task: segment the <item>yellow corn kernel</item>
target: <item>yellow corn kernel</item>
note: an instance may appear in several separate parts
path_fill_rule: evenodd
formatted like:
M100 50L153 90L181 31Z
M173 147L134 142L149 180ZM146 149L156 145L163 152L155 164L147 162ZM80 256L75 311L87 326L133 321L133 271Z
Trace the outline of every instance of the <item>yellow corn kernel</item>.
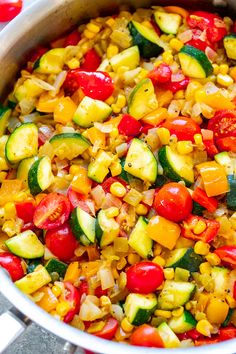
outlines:
M201 263L199 269L201 274L209 274L210 276L211 272L211 265L207 262L203 262L205 263Z
M171 65L173 62L173 56L171 52L172 51L165 51L162 55L163 60L166 64Z
M15 204L11 202L9 202L5 204L4 209L4 213L5 219L15 219L16 215L16 211Z
M214 75L218 75L220 71L220 69L219 65L214 63L212 66L213 66L213 73Z
M185 140L187 141L178 141L177 144L177 151L182 155L188 154L192 152L193 150L193 148L192 143L193 142Z
M193 100L195 95L195 93L197 90L202 88L202 84L197 81L191 80L191 82L189 83L185 92L185 96L186 100Z
M68 67L71 69L76 69L80 67L80 62L77 58L73 58L67 62Z
M227 316L229 308L229 306L223 299L217 298L212 298L209 303L206 309L206 315L208 320L212 323L216 324L220 324L224 322Z
M217 83L221 85L221 86L228 87L233 84L234 80L233 82L232 76L231 78L230 76L226 74L227 75L224 75L220 73L217 76Z
M162 250L162 246L160 244L156 243L155 242L154 249L154 253L153 251L154 256L157 256L161 254Z
M126 266L127 262L125 258L126 257L121 257L119 261L117 262L116 267L119 271L120 270L124 268Z
M195 134L194 137L194 141L196 145L203 145L202 136L201 134Z
M107 49L107 58L110 59L117 54L118 54L119 50L118 46L116 45L110 44Z
M119 209L116 207L111 207L105 210L105 212L106 216L109 218L113 218L118 216L119 214Z
M85 29L83 33L86 38L89 39L93 39L96 35L96 33L92 32L87 29Z
M206 336L210 337L211 333L211 332L213 329L213 327L210 322L204 319L203 319L198 322L196 327L197 331L205 336Z
M177 317L179 317L183 314L184 310L184 306L183 308L182 306L172 311L172 316Z
M122 171L122 167L120 163L121 162L113 162L110 166L109 168L112 176L114 176L112 177L120 175Z
M230 75L233 79L235 82L236 80L236 66L234 67L230 70Z
M115 20L113 18L109 18L106 22L106 25L110 27L113 27L115 23Z
M99 300L101 308L102 307L110 307L111 305L111 301L109 297L104 295L102 296L101 296Z
M196 242L196 243L194 247L194 252L200 255L207 255L209 253L210 245L207 243L200 241Z
M111 95L105 102L109 105L113 104L115 100L115 98Z
M169 317L170 319L172 315L171 311L163 310L156 310L154 313L155 316L167 318L168 319Z
M175 276L174 269L172 268L168 268L164 269L164 276L166 280L170 280L174 279L174 274Z
M186 310L188 310L188 311L192 309L192 303L190 301L186 303L185 306Z
M219 73L224 75L228 74L229 70L229 66L226 64L221 64L219 67Z
M136 214L139 215L146 215L148 212L148 208L143 204L139 204L137 205L135 211L136 209Z
M230 308L235 308L236 306L236 300L230 295L226 295L226 299L225 297L227 304L228 304Z
M134 327L128 320L126 316L121 322L121 328L126 332L131 332L133 329Z
M164 258L160 256L156 256L152 261L153 262L163 267L164 267L166 262Z
M119 94L117 99L116 103L111 105L112 109L113 109L114 113L119 113L124 106L125 108L126 102L126 98L123 94Z
M56 311L58 315L63 316L65 316L67 314L71 307L70 306L68 302L64 301L63 301L59 303L58 303L56 307Z
M174 99L184 99L185 97L185 91L184 90L180 90L174 94Z
M56 285L54 285L51 289L53 293L56 297L59 297L60 296L62 291L60 287Z
M166 145L169 144L170 136L170 131L166 128L162 127L157 129L157 134L159 138L162 145Z
M88 30L96 34L97 33L100 31L100 26L97 25L91 22L89 23L88 23L86 27L87 27Z
M140 260L140 256L136 254L132 253L128 255L128 263L131 265L133 265L139 262Z
M170 47L178 52L179 52L184 45L183 42L182 42L176 38L172 38L174 39L171 39L169 43Z
M201 220L200 219L194 227L193 230L194 234L198 235L205 231L206 227L207 227L205 222Z
M214 253L208 253L206 257L206 259L209 263L212 266L216 266L220 264L221 263L221 259Z
M115 182L110 186L110 190L111 194L117 197L120 197L121 198L125 196L126 192L126 188L119 182Z
M110 135L110 137L114 138L118 137L119 133L118 129L117 128L113 128L109 135Z

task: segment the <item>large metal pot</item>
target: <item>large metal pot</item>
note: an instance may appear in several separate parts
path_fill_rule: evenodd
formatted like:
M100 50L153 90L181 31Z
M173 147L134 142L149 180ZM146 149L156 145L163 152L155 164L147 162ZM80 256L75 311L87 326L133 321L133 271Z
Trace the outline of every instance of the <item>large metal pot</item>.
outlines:
M201 9L205 9L210 6L214 5L227 6L226 10L232 15L232 10L236 10L236 0L222 0L216 0L212 2L208 0L159 0L154 1L148 0L127 0L123 1L117 0L101 0L97 1L91 0L38 0L31 7L18 17L4 29L0 35L0 93L1 101L7 92L21 63L24 62L24 57L27 51L43 41L48 41L68 29L74 24L95 16L104 11L112 13L122 2L133 7L149 6L153 4L179 4L184 6L195 5ZM127 354L155 354L163 352L163 354L198 353L231 354L235 351L236 339L205 347L169 350L165 349L147 349L129 346L101 339L80 331L68 325L58 321L38 307L26 296L15 287L4 270L0 268L0 291L14 306L10 311L0 316L0 353L23 331L25 327L31 320L70 343L76 346L104 354L119 354L123 351Z

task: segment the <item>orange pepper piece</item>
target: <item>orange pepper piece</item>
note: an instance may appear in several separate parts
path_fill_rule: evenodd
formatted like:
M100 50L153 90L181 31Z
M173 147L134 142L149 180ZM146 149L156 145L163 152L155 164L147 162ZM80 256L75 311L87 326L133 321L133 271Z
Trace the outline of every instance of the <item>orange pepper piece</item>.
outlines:
M141 122L155 126L159 125L162 121L166 119L168 116L167 108L161 107L148 114L144 117L141 120Z
M106 137L105 133L102 132L95 127L90 127L92 128L87 129L86 134L86 136L94 146L95 142L96 144L96 145L100 147L102 149L104 149L106 145Z
M79 267L79 262L75 261L77 262L74 262L70 263L67 269L64 277L64 281L68 281L72 283L74 283L78 278L80 276L81 270Z
M78 166L78 168L76 174L73 179L71 183L71 186L73 190L84 195L88 195L91 190L92 185L92 181L88 178L87 174L87 170L81 166Z
M72 121L73 118L77 107L76 105L70 97L61 97L58 101L57 105L55 106L54 113L54 120L59 123L65 124Z
M37 301L37 305L44 309L45 311L49 312L55 309L58 303L58 300L56 296L55 296L50 288L50 287L45 286L39 290L39 293L41 293L43 292L44 294L42 298L38 303Z

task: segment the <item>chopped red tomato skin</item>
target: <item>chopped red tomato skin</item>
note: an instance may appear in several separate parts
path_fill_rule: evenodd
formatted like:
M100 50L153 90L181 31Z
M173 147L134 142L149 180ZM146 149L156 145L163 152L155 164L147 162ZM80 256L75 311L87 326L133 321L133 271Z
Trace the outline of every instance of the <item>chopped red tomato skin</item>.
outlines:
M109 318L102 330L98 332L94 333L93 334L98 337L109 340L113 339L118 328L119 323L118 322L115 318L111 317L112 318Z
M94 49L90 49L84 56L84 60L80 67L81 70L88 71L96 71L99 66L101 63L101 59L100 57Z
M198 187L194 190L194 191L192 195L192 199L196 202L198 203L210 212L212 213L213 212L217 209L218 205L218 202L216 198L212 197L208 197L205 191L202 189Z
M200 134L201 132L200 126L192 119L187 117L183 117L181 116L176 118L167 120L163 123L162 122L161 126L166 128L169 130L171 135L176 135L179 141L188 140L194 142L194 135L196 134Z
M15 203L16 213L17 211L17 216L24 221L25 224L33 222L33 218L35 210L35 206L33 202L29 201L30 202L25 201L27 202L19 202Z
M228 245L217 248L214 252L223 262L226 262L234 266L236 266L236 246L226 246Z
M110 177L106 179L102 184L103 185L101 185L105 193L110 193L110 188L113 183L118 182L122 184L126 187L127 185L127 183L122 179L118 177Z
M95 296L97 296L99 298L102 296L107 296L107 289L105 290L102 289L100 285L99 287L96 288L94 292Z
M137 120L130 115L128 114L124 114L118 126L119 133L126 136L133 137L138 136L142 127L142 124Z
M172 71L169 65L165 64L166 63L162 63L157 67L153 69L153 70L149 72L148 76L152 81L154 85L158 84L159 83L166 83L170 81L171 79Z
M220 151L231 151L235 153L236 153L236 137L227 137L223 138L217 139L217 146Z
M232 326L227 326L229 327L221 328L219 330L219 337L220 341L228 340L231 339L236 338L236 328Z
M76 314L79 312L80 306L80 300L81 298L79 290L73 285L69 282L64 282L64 286L66 290L65 300L70 304L72 308L64 317L64 322L67 323L71 322L75 315Z
M188 239L191 239L196 241L211 242L217 235L220 228L220 224L219 222L215 220L211 220L198 216L194 215L190 215L183 223L182 230L182 236ZM199 234L195 234L193 230L196 225L197 225L198 221L202 221L206 224L206 228L203 232Z
M17 16L21 11L22 10L23 2L22 0L3 0L5 1L0 1L0 22L6 22L11 20Z
M14 281L14 282L20 279L25 276L25 271L24 271L21 258L18 257L9 252L0 252L0 267L2 267L7 270L11 277L12 281Z
M135 329L131 336L130 341L132 345L139 346L149 347L162 348L164 347L164 344L159 334L157 329L147 324L143 324Z
M79 42L81 38L81 34L77 31L79 30L75 30L69 34L65 39L64 47L71 46L76 46Z
M191 80L187 77L184 78L184 79L178 82L168 82L164 84L161 85L162 89L169 90L173 93L175 93L181 90L182 90L186 89L190 81Z

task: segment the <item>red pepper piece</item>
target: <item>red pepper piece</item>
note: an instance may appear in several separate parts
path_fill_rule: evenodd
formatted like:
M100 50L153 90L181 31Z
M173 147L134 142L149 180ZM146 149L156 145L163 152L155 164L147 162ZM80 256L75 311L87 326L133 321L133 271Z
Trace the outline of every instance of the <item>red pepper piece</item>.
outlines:
M192 195L192 199L196 202L203 206L205 208L210 212L214 212L217 209L218 205L218 200L213 197L208 197L205 191L202 189L198 187L194 190L194 191Z
M233 287L233 296L236 301L236 282L235 280Z
M111 317L112 318L109 318L107 322L101 331L94 333L94 335L101 338L110 340L113 339L114 335L115 335L116 331L118 328L118 322L115 318Z
M157 67L153 69L153 70L149 72L148 76L152 81L154 85L158 84L159 83L166 83L170 81L171 81L172 70L171 70L170 66L164 63L162 63Z
M79 30L75 30L69 34L65 39L64 47L71 46L76 46L79 42L81 38L81 34L77 31Z
M119 133L123 135L130 136L135 137L133 136L137 136L140 134L140 130L142 126L142 124L137 120L130 115L128 114L124 114L118 126Z
M35 208L34 203L30 201L25 201L27 202L18 202L15 204L17 215L19 218L23 220L25 224L33 222L33 218L35 210Z
M106 290L102 290L101 286L99 286L95 289L94 293L96 297L97 296L99 298L102 296L106 296L107 294L107 288Z
M184 90L188 85L190 81L191 80L187 77L182 80L183 81L175 82L170 82L166 83L161 86L163 89L170 90L171 92L175 93L180 90Z
M82 69L80 70L89 71L96 71L99 66L101 62L101 58L100 57L94 49L90 49L84 56L84 60L80 67Z
M182 236L188 239L191 239L197 241L202 240L200 241L207 242L211 242L216 236L218 232L220 227L220 223L218 221L214 220L209 220L205 218L198 216L194 215L190 215L183 223L182 232ZM195 234L193 231L194 228L200 220L204 222L206 224L206 228L203 232L199 234Z
M236 246L223 246L218 248L213 252L224 262L226 262L234 266L236 266Z
M219 337L220 341L228 340L236 337L236 328L232 326L227 326L229 327L221 328L219 331Z

